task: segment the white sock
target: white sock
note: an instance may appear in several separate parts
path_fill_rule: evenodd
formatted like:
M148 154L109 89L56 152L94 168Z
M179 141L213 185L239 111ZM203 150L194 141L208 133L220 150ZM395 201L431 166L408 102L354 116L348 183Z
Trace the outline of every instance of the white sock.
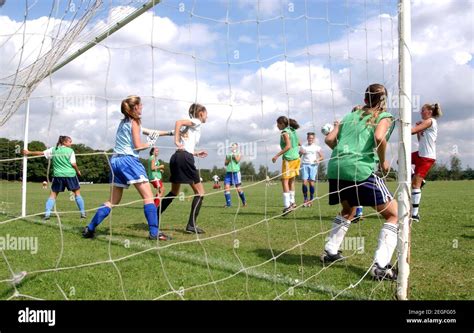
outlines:
M347 232L351 222L338 214L333 221L332 228L330 233L329 238L325 245L325 249L328 254L335 255L338 251L340 247Z
M291 203L295 203L295 191L291 191L289 192L290 196L290 201Z
M283 203L285 208L288 208L290 205L290 193L288 192L283 192Z
M379 235L378 244L377 248L375 252L375 262L382 268L389 264L391 260L394 251L397 245L398 225L390 223L384 223Z
M419 210L419 206L421 199L421 190L419 189L413 189L412 192L412 216L414 216L418 215Z

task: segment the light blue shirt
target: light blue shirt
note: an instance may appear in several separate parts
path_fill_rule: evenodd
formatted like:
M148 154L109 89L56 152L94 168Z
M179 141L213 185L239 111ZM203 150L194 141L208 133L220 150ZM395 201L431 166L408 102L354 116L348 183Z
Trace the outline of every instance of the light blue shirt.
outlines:
M129 155L139 158L139 153L134 148L132 137L132 125L130 119L126 118L121 121L117 130L116 135L116 140L114 149L114 153L119 154L125 155ZM140 131L141 134L141 128Z

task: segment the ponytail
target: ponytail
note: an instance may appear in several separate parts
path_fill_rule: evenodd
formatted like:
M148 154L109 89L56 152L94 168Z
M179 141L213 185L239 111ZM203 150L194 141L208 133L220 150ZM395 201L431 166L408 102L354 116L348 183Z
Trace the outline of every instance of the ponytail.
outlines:
M423 105L422 109L427 109L431 111L432 111L432 117L434 118L438 118L442 116L443 114L440 106L439 103L436 103L432 104L427 104Z
M57 149L60 145L64 145L65 142L69 140L70 140L72 139L68 136L59 136L56 146Z
M131 95L133 96L129 96L121 102L121 110L122 114L124 114L125 118L132 119L136 120L140 125L141 121L140 117L134 110L135 106L139 106L141 103L141 98L138 96Z
M361 115L362 118L371 113L371 117L367 120L367 124L374 125L380 114L387 111L387 100L388 96L386 88L380 84L372 84L366 89L364 98L366 104L364 107L364 111Z
M300 126L296 120L291 118L287 118L286 116L279 116L281 117L277 118L277 122L278 124L282 124L286 127L289 127L293 129L293 130L297 130Z
M193 103L190 107L188 112L190 118L198 118L200 112L205 112L206 110L206 108L202 105L197 103Z

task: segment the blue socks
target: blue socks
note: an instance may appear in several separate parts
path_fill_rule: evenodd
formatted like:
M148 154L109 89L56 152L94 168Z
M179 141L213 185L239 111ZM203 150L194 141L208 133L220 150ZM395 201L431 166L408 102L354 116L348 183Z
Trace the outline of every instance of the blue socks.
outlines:
M243 205L246 205L246 200L244 192L242 191L243 192L239 192L239 196L241 200Z
M49 198L48 199L46 203L45 213L45 217L49 217L53 208L55 203L55 199Z
M81 215L85 215L85 207L83 198L80 195L75 197L75 201L80 211Z
M224 192L226 202L226 206L229 207L231 206L231 196L230 192L226 192L228 191Z
M91 231L95 231L95 228L110 214L111 208L108 207L104 205L99 208L88 226L88 229Z
M315 191L315 189L313 185L310 185L310 200L313 200Z
M307 186L303 184L302 186L302 190L304 197L305 202L307 199L308 188Z
M149 227L149 231L150 237L157 237L158 233L158 220L157 209L154 203L144 204L144 214L148 223Z

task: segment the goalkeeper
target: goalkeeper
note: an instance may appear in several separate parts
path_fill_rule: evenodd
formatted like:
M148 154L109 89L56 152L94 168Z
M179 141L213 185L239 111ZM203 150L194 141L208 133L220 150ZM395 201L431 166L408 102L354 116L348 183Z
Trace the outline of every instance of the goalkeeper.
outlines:
M120 123L116 133L116 140L114 150L114 154L109 162L112 168L110 176L112 187L109 200L104 203L97 211L90 223L84 229L82 233L84 238L93 238L97 227L110 213L113 206L119 204L122 198L123 190L132 185L136 188L143 200L144 204L144 213L149 226L149 239L154 240L166 240L171 239L159 231L156 207L154 203L154 198L150 187L148 183L147 173L144 167L139 160L139 151L146 149L154 145L156 138L161 134L171 134L171 132L162 132L149 130L141 128L141 116L143 107L140 97L136 96L129 96L121 102L121 111L124 116ZM141 132L149 134L148 143L143 143L140 138Z

